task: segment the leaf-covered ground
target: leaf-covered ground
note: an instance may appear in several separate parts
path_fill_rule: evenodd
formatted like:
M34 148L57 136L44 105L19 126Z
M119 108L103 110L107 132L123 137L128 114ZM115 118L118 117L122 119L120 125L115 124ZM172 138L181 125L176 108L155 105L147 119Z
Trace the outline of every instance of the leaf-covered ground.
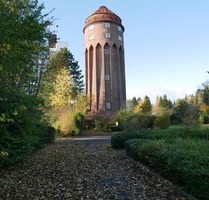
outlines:
M174 189L170 183L154 176L148 172L146 168L138 162L134 161L130 158L122 151L118 151L111 149L110 144L105 142L101 143L85 143L81 144L61 141L53 144L39 151L27 161L17 166L8 168L0 172L0 199L4 200L8 199L12 199L16 200L21 199L25 200L30 199L36 200L43 199L61 199L85 200L87 199L94 200L117 199L122 200L135 199L139 200L150 199L156 200L157 199L174 200L179 199L190 199Z

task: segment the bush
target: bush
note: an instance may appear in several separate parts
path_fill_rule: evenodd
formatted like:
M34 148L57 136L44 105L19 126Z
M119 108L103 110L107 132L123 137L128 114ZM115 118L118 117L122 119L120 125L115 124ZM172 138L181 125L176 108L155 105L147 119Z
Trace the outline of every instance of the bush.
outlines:
M118 132L122 131L122 130L121 126L111 123L108 123L107 126L104 127L105 132L106 131L113 132Z
M85 116L81 113L78 113L76 114L74 119L75 123L74 127L70 134L73 135L78 135L81 131L82 129L83 131L84 125Z
M5 131L3 132L2 133L0 129L0 152L7 152L8 156L0 156L0 168L1 168L6 165L10 165L24 160L31 154L36 150L42 147L47 143L50 143L54 141L55 133L55 129L47 125L43 124L39 124L35 126L37 127L36 128L32 128L30 132L23 132L20 134L15 134Z
M97 131L102 131L105 125L104 120L99 117L97 117L94 121L95 128L93 129Z
M209 150L209 143L208 141L192 139L177 139L172 143L170 144L167 150L167 156L168 160L167 162L165 174L169 177L171 177L171 180L181 185L188 191L195 196L200 199L208 199L209 193L208 189L209 187L209 158L208 154Z
M116 133L112 135L111 140L111 144L112 148L116 149L120 149L125 148L125 141L131 139L136 139L141 137L138 133L127 131L126 132Z
M170 119L168 113L164 112L165 113L162 113L156 117L155 122L155 126L161 129L164 129L169 128L170 124Z
M51 127L42 119L43 115L40 108L43 103L41 99L33 96L27 96L29 95L18 93L20 94L15 93L10 96L6 93L4 93L4 98L0 99L0 150L1 154L0 159L0 168L4 166L4 165L13 164L23 160L37 149L42 147L45 143L54 142L55 130Z
M87 130L93 130L95 127L95 123L93 119L89 119L91 120L85 120L84 125L84 129Z
M207 115L201 114L199 117L199 122L202 124L208 124L209 123L209 119Z
M209 187L209 158L208 154L209 150L209 141L204 139L197 139L200 138L208 138L208 129L200 131L194 130L193 132L189 132L184 129L176 129L177 133L172 135L173 132L167 132L167 134L171 134L171 136L166 137L157 140L150 137L148 132L148 139L137 139L127 140L125 143L127 153L135 159L141 161L146 164L151 168L159 172L166 177L171 181L178 185L182 187L188 192L200 199L204 200L208 199L209 193L208 189ZM141 134L142 137L147 134ZM150 131L151 134L156 132ZM162 138L164 134L160 134Z
M188 129L194 129L199 128L200 123L199 121L199 117L200 111L198 107L196 105L190 104L185 101L180 101L176 108L176 115L180 117L181 119L182 125L186 127Z
M126 152L132 157L137 160L139 160L143 162L158 171L164 169L166 162L165 152L166 150L166 143L163 139L159 140L141 139L136 139L132 140L127 140L125 144L126 146Z
M116 121L118 122L119 126L122 130L138 130L150 128L153 128L154 124L155 117L151 115L147 114L135 113L130 112L132 111L121 110L116 117L115 120Z

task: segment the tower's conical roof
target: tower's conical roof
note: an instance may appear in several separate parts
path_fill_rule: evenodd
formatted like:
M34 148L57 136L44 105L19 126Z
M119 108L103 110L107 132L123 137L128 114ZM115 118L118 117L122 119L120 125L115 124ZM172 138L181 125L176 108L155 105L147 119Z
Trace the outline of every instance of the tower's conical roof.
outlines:
M122 21L120 17L106 7L104 6L102 6L91 15L86 19L85 23L85 27L91 24L96 22L100 22L104 21L113 22L118 24L122 26L123 28L122 23Z

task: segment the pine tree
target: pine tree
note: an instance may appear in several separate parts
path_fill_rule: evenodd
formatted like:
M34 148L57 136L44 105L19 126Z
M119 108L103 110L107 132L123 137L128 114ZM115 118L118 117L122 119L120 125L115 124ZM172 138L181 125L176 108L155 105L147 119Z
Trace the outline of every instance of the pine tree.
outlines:
M70 75L72 79L72 90L71 95L72 93L72 98L76 99L76 98L79 94L83 92L84 88L83 78L84 76L82 74L82 70L78 69L81 67L79 66L77 60L76 62L72 53L66 49L64 49L65 53L67 54L68 60L68 67L70 71Z
M136 106L135 105L135 110L136 114L138 112L144 114L150 114L152 109L151 101L150 100L148 96L145 96L143 100L140 100Z

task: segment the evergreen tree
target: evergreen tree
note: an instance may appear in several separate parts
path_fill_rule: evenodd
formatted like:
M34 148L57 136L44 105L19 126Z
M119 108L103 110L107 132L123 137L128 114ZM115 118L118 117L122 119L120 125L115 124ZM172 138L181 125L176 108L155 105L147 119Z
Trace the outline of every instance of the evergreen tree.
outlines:
M65 50L60 50L59 52L55 54L51 57L47 66L47 68L44 74L44 86L42 91L42 95L44 98L47 104L47 106L58 107L63 106L69 103L70 101L71 90L72 86L72 82L70 78L70 72L68 66L68 58L66 53Z
M205 84L201 84L203 85L202 94L202 99L203 103L206 103L204 104L209 105L209 84L207 83L203 83Z
M170 109L174 106L173 105L172 101L167 98L167 95L163 95L163 97L160 97L159 100L159 106L164 108L166 109Z
M42 92L44 98L47 106L45 110L47 118L51 121L52 126L60 132L60 133L65 135L70 134L76 134L80 131L76 124L78 119L83 119L86 113L87 107L87 101L85 97L81 93L82 89L81 89L79 84L76 85L78 79L83 77L74 75L74 76L70 73L72 73L71 66L75 67L75 73L77 69L78 75L82 72L78 68L77 62L74 63L74 59L71 53L66 49L62 49L51 57L48 65L44 75L44 86Z
M135 110L136 114L138 112L142 114L150 114L152 109L151 101L150 100L148 96L145 96L143 100L140 100L136 106L135 105Z
M83 80L84 76L82 74L82 70L80 70L80 65L79 67L77 60L76 62L72 53L66 49L63 50L67 56L68 60L68 67L70 71L70 75L72 79L72 88L71 95L72 93L72 98L76 99L76 98L79 94L83 92L84 88L84 84Z

